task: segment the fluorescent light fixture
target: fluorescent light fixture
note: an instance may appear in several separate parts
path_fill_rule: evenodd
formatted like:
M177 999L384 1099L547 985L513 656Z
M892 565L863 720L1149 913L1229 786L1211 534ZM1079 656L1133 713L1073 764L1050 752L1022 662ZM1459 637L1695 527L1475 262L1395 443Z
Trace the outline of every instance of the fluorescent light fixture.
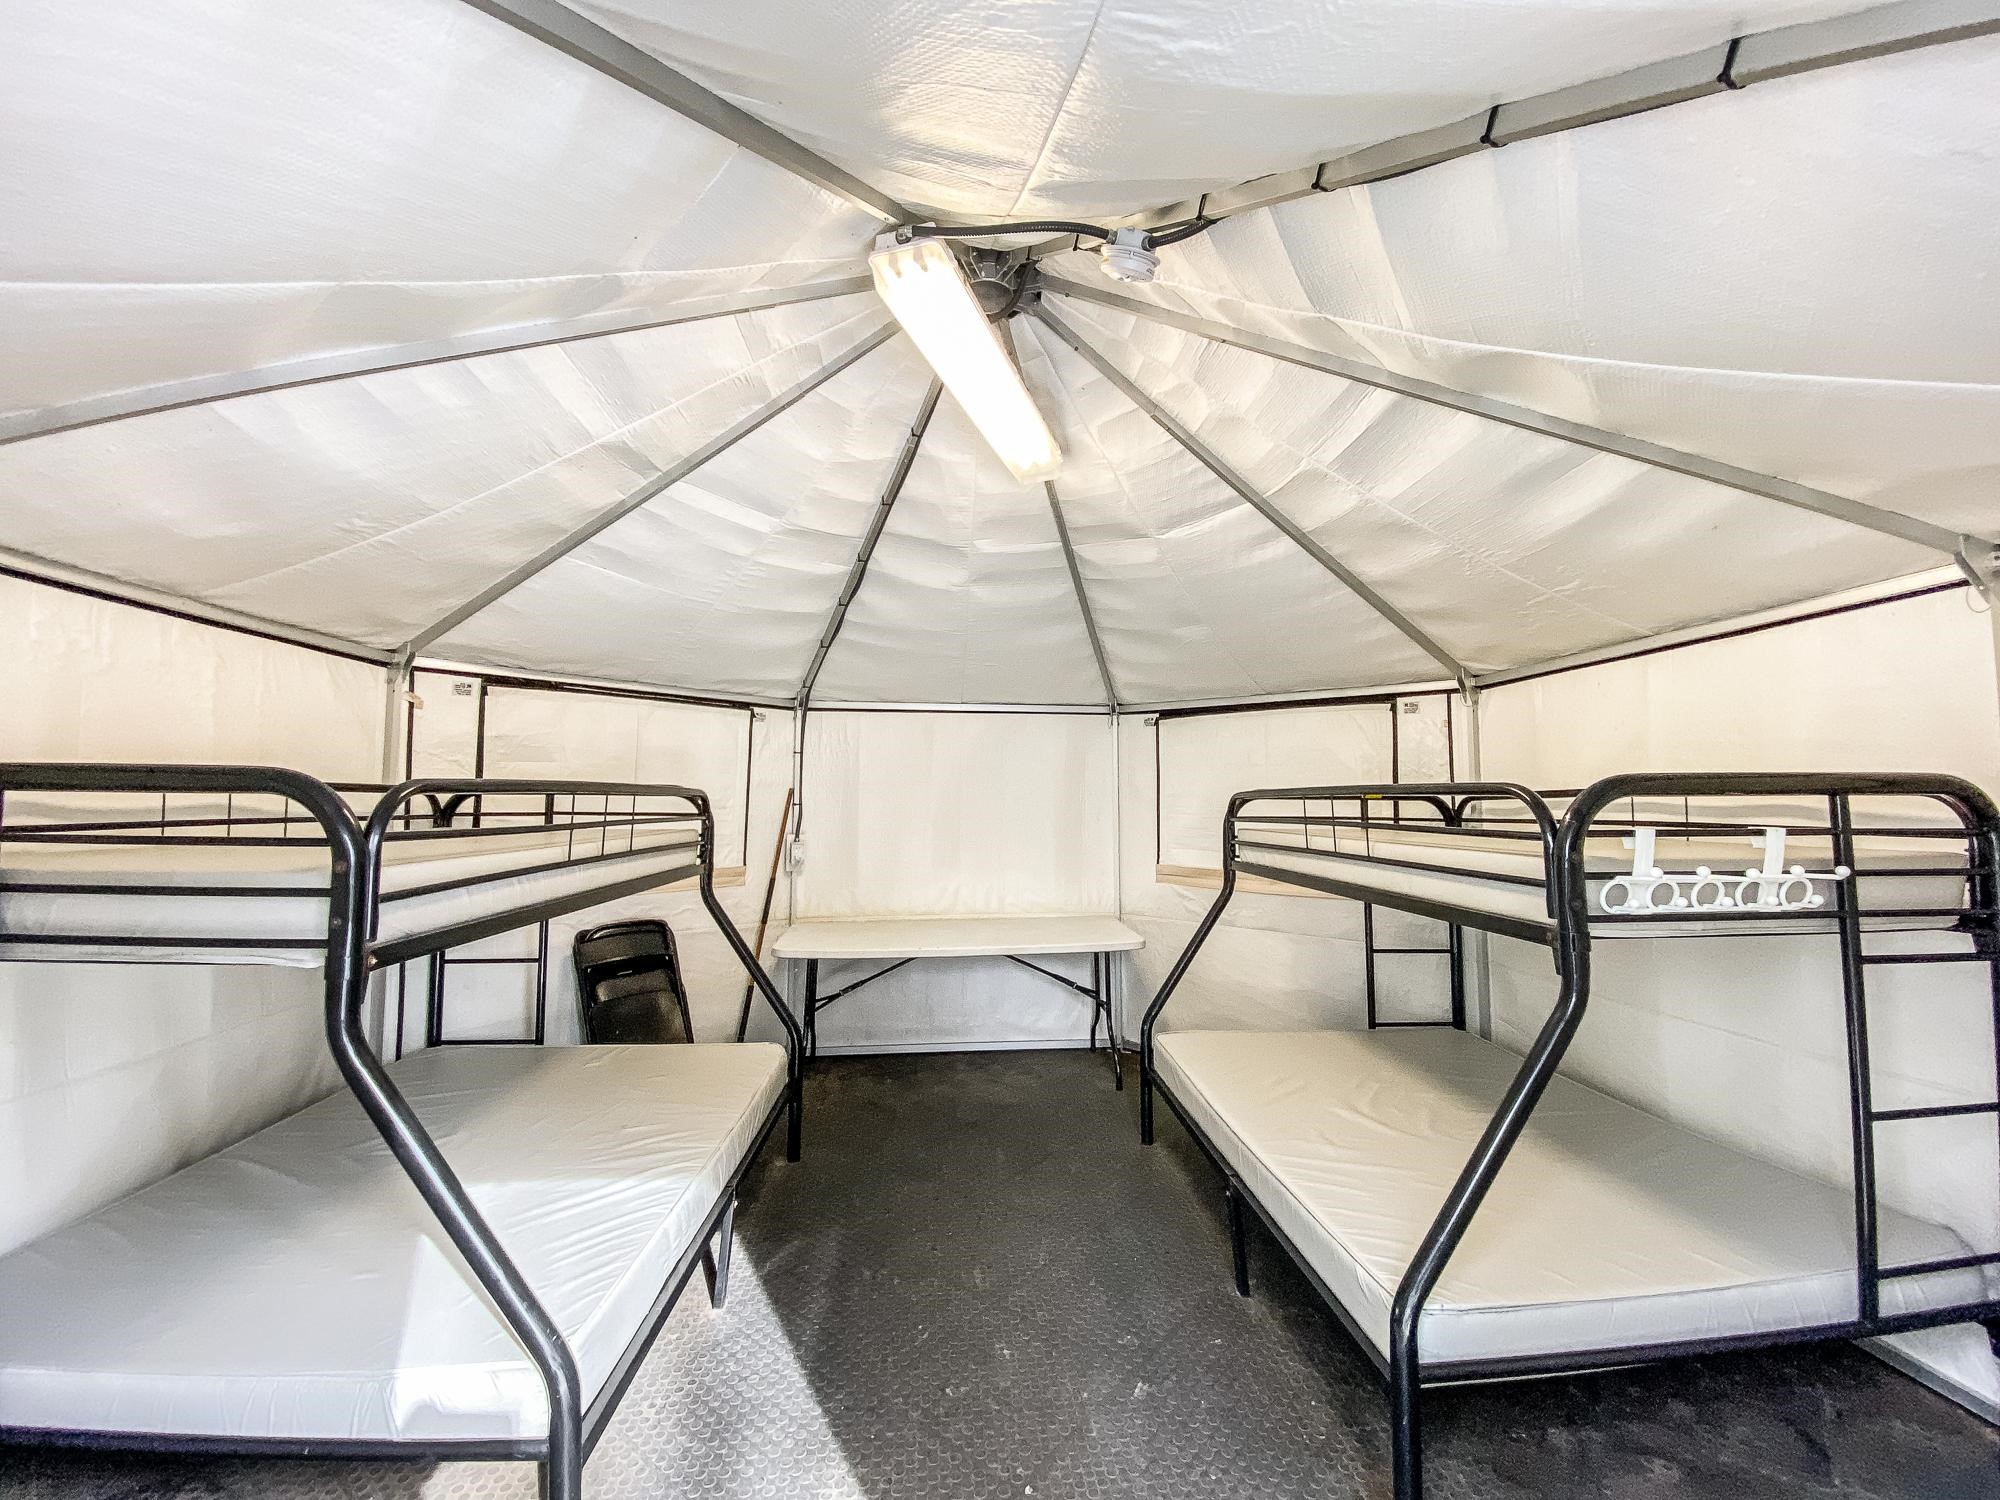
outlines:
M888 243L869 257L876 290L933 368L939 378L1009 470L1022 481L1049 479L1061 465L1061 453L996 331L976 302L955 255L941 239L919 239L901 245Z

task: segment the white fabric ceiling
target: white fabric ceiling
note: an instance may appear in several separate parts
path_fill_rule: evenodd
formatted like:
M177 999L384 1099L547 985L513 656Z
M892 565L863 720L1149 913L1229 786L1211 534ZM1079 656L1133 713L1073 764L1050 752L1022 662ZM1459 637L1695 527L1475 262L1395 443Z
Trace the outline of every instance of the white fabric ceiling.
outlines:
M316 7L0 0L0 416L176 381L618 311L665 318L684 300L858 275L876 219L459 0L333 0ZM1394 180L1247 213L1172 249L1142 300L1711 457L1989 537L2000 523L2000 294L1986 252L2000 209L2000 38L1857 63L1493 150ZM866 293L193 404L0 445L0 547L376 648L397 648L888 323ZM1175 0L1022 4L1000 14L928 0L862 16L779 0L723 8L625 0L580 8L889 193L974 214L1126 212L1726 38L1853 5L1348 5L1221 13ZM1049 309L1387 600L1474 671L1508 668L1914 573L1940 554L1755 496L1303 369L1058 293ZM803 680L930 377L897 337L434 643L450 659L713 693L789 700ZM1434 681L1440 665L1252 509L1073 350L1026 317L1010 324L1026 376L1067 455L1054 484L1119 698L1132 704ZM1098 703L1104 691L1043 487L1014 482L947 396L940 404L814 691L820 701ZM1048 275L1107 287L1092 255L1049 260Z
M1214 0L1020 0L1002 7L933 0L812 4L773 0L699 6L680 0L583 0L578 9L893 196L914 205L966 216L1018 218L1128 213L1467 117L1506 99L1517 99L1727 42L1735 35L1867 8L1854 0L1426 0L1294 0L1287 4L1219 3Z

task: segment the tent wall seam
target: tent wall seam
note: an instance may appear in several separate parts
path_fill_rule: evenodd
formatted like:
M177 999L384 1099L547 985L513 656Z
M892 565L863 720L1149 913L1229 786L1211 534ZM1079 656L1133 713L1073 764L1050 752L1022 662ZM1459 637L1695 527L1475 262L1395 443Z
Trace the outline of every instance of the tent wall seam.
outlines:
M1042 290L1126 312L1234 348L1549 437L1811 512L1952 556L1958 555L1968 539L1949 528L1809 486L1666 446L1451 387L1151 303L1085 284L1057 278L1042 278Z

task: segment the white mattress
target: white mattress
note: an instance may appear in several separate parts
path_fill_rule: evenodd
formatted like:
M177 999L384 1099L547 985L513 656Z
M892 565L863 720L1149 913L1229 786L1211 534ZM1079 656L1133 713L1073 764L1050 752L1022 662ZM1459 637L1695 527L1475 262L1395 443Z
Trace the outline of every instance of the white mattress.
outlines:
M1552 1083L1423 1310L1418 1347L1426 1363L1593 1349L1838 1323L1857 1316L1851 1195L1702 1137L1560 1076ZM1399 1280L1521 1060L1470 1034L1442 1028L1385 1032L1172 1032L1155 1040L1158 1075L1375 1346L1386 1356L1390 1307ZM1885 1265L1964 1255L1968 1249L1952 1231L1884 1209L1879 1220ZM1882 1310L1894 1314L1986 1296L1979 1270L1883 1282Z
M1364 839L1358 830L1252 825L1241 830L1241 862L1359 885L1391 902L1397 896L1495 915L1520 925L1549 929L1541 852L1534 842L1468 834L1448 835L1406 826L1372 828ZM1871 931L1948 927L1952 918L1901 916L1900 911L1955 909L1964 903L1963 876L1862 876L1858 891ZM1592 922L1598 938L1712 935L1753 929L1765 934L1833 931L1830 917L1810 915L1776 918L1719 912L1706 919L1663 921L1604 920ZM1699 866L1739 874L1762 857L1748 840L1712 841L1669 840L1661 837L1657 862L1669 872L1690 872ZM1945 840L1871 840L1862 857L1862 869L1879 871L1964 866L1964 845ZM1599 894L1606 881L1631 869L1631 857L1610 840L1595 841L1588 859L1590 911L1600 916ZM1785 861L1824 870L1825 858L1808 854ZM1444 867L1411 870L1410 863Z
M794 923L777 938L772 951L780 959L841 959L929 957L1019 956L1130 951L1144 947L1144 938L1115 917L1104 915L953 916L819 919Z
M166 946L8 943L0 948L0 960L131 961L319 966L323 953L316 947L205 946L200 939L324 940L329 856L325 845L288 848L50 845L0 842L0 936L19 939L49 932L173 940ZM378 938L408 937L639 876L695 865L698 840L690 827L674 824L636 830L528 831L493 837L397 840L385 848L383 895L520 869L519 875L382 902ZM45 893L5 889L21 882L175 888L173 893ZM211 887L256 887L297 893L279 896L200 895ZM584 860L605 853L614 857L538 870L563 859Z
M0 1261L0 1425L237 1438L505 1439L545 1437L549 1418L543 1384L352 1097L344 1091ZM600 1388L785 1088L785 1052L773 1044L575 1048L440 1047L405 1059L390 1070L570 1345L587 1402Z

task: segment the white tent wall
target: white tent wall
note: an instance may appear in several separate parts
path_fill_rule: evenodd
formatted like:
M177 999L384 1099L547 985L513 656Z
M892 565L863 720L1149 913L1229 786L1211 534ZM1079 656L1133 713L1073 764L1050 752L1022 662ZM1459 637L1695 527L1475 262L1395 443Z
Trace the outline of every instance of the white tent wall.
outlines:
M323 1000L319 971L255 966L0 963L0 1251L11 1248L252 1132L330 1091L337 1077L322 1038ZM10 646L0 657L0 759L281 763L331 780L372 781L379 776L384 677L382 668L12 577L0 577L0 629Z
M1484 776L1539 786L1579 786L1605 774L1634 770L1932 770L1959 774L2000 793L2000 728L1992 620L1970 589L1948 589L1496 688L1481 696L1479 727ZM1569 1072L1634 1103L1824 1179L1847 1180L1851 1169L1846 1044L1835 955L1829 939L1778 939L1597 945L1589 1013L1564 1065ZM1990 1099L1994 1084L1990 1003L1980 976L1934 965L1873 971L1869 982L1871 1043L1881 1106ZM2000 1244L1992 1122L1971 1117L1883 1126L1876 1135L1884 1202L1947 1223L1980 1248ZM1546 952L1496 937L1490 944L1490 1019L1494 1039L1524 1050L1553 1000L1555 983ZM1978 1329L1950 1328L1894 1341L1910 1359L1990 1413L2000 1413L2000 1371Z
M1145 1008L1212 901L1219 881L1221 823L1230 794L1250 787L1439 780L1465 765L1465 721L1448 694L1435 692L1341 704L1314 704L1186 716L1121 715L1120 752L1122 895L1124 920L1147 939L1147 947L1131 957L1120 1031L1135 1043ZM1360 1027L1365 1021L1361 909L1350 901L1258 893L1245 882L1161 1021L1163 1029L1234 1028L1265 1030ZM1434 1016L1447 996L1442 959L1395 957L1378 963L1379 1000L1384 1019ZM1441 947L1442 928L1424 919L1380 912L1376 940L1383 946Z
M716 824L717 893L747 942L754 943L786 792L791 784L792 714L787 711L680 702L630 694L512 683L483 685L478 675L420 669L411 761L415 775L590 779L690 785L710 793ZM723 1041L734 1037L747 977L692 889L675 887L620 899L550 922L545 1001L545 1039L560 1046L579 1039L571 945L578 930L608 922L643 917L663 918L676 935L696 1038ZM533 1033L532 965L453 965L447 964L443 1035L452 1040L523 1038ZM422 964L411 964L404 979L400 1028L406 1052L424 1045L426 973ZM533 930L500 935L453 953L458 958L533 958ZM761 1000L752 1001L749 1037L777 1040L782 1030ZM773 902L773 934L782 920L788 894L782 869ZM484 753L480 754L482 685L484 690Z
M804 860L794 893L795 918L909 915L1108 913L1116 911L1114 748L1112 722L1107 714L813 710L807 713L803 781ZM1072 992L998 958L916 962L826 1009L820 1024L822 1053L1073 1044L1088 1037L1088 1005ZM823 970L822 992L881 965ZM1087 958L1036 960L1078 979L1088 979Z

